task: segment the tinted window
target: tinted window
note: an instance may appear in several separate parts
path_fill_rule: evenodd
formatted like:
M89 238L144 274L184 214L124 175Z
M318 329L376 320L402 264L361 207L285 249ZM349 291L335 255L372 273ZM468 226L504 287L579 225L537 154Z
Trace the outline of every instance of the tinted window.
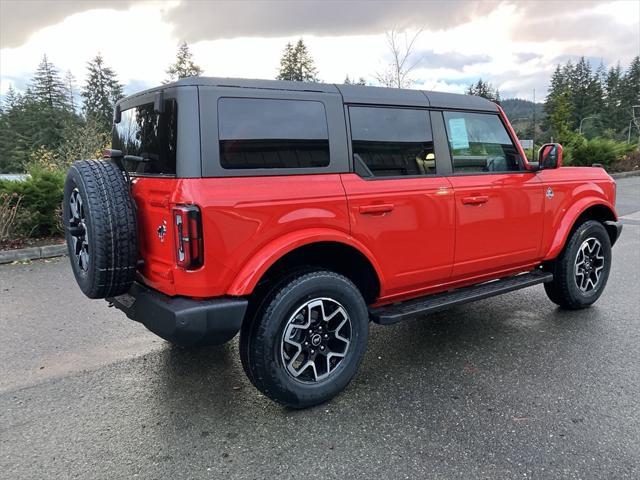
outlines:
M329 165L329 145L327 124L324 106L321 102L313 101L225 98L221 98L218 105L220 159L222 167L226 169L307 168L324 167Z
M455 173L495 172L514 171L520 170L520 155L510 138L503 124L497 115L489 114L449 112L444 112L446 128L453 161L453 168Z
M430 121L428 111L396 108L352 107L349 109L355 169L361 176L407 176L436 174L435 159Z
M153 103L142 105L122 111L120 123L115 124L113 132L112 145L114 149L120 150L126 155L141 157L144 161L136 161L124 160L125 168L132 173L141 174L161 174L176 175L177 114L177 108L175 100L166 100L165 105L165 110L162 114L155 112Z

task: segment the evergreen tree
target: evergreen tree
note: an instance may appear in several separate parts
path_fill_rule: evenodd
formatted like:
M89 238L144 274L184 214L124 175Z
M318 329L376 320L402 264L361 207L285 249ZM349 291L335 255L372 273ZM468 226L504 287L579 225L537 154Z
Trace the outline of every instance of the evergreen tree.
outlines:
M10 84L4 99L2 103L2 107L3 113L10 113L13 109L17 107L21 101L21 97L20 93L15 90L11 84Z
M67 101L71 109L71 111L75 113L77 111L77 107L75 98L76 92L76 81L73 75L69 69L65 76L64 81L66 92L67 97Z
M621 99L621 107L620 116L624 119L623 124L624 133L628 133L629 123L633 115L633 107L640 104L640 56L636 56L632 61L624 77L623 86L620 93ZM636 122L640 122L638 109L636 107ZM636 127L632 126L632 130Z
M28 159L31 140L29 135L30 129L30 125L25 114L24 103L25 105L24 97L19 93L10 85L3 102L0 118L0 173L15 173L23 171Z
M86 118L95 122L101 127L104 132L110 132L112 123L115 103L124 96L122 86L117 79L115 72L109 67L105 65L103 57L99 54L87 64L88 72L87 79L81 94L84 101L84 113Z
M178 50L175 63L169 66L166 72L169 76L168 80L165 83L178 80L179 79L194 76L200 76L203 72L202 68L195 64L192 58L192 55L186 42L182 42L179 47Z
M52 111L59 110L68 110L69 107L64 83L54 65L48 61L47 57L45 54L35 73L30 86L30 92L34 101L43 107Z
M567 145L573 142L575 138L572 122L573 114L571 100L571 96L568 90L565 91L556 96L554 100L554 106L553 111L549 114L550 133L555 141Z
M317 82L317 71L314 64L314 61L301 38L294 46L288 42L281 58L279 73L277 77L278 80Z
M496 102L500 102L500 95L498 89L494 89L492 85L488 82L483 81L480 77L477 83L469 85L465 93L469 95L473 95L482 97L490 100Z
M364 86L366 85L366 81L363 77L359 77L358 80L351 80L349 76L350 75L347 75L343 83L346 85L357 85Z
M582 120L588 117L599 115L602 109L602 103L603 93L599 76L593 72L590 63L582 56L571 72L569 83L569 90L573 112L572 117L572 124L573 128L578 129ZM602 130L597 118L590 123L592 130L594 126L599 127L595 130Z
M622 111L622 103L623 101L622 94L624 86L623 79L623 72L620 63L609 69L604 76L603 85L603 106L601 115L603 123L607 131L609 131L611 136L615 137L617 133L621 133L626 126L625 117Z
M41 146L52 151L63 141L63 130L70 121L76 120L76 116L71 110L68 100L64 83L54 65L48 61L45 54L24 96L22 111L24 121L29 124L28 129L31 147Z

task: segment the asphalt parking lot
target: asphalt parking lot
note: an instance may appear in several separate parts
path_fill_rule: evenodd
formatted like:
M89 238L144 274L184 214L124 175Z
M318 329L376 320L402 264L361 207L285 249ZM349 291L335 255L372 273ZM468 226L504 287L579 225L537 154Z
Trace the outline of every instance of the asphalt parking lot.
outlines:
M357 377L343 394L327 405L297 412L280 407L260 395L244 376L237 353L237 343L195 350L173 348L101 301L87 301L76 286L66 258L0 267L0 479L38 478L259 478L582 478L640 478L640 176L618 181L618 207L626 225L614 252L614 263L607 290L595 307L577 313L556 309L539 286L388 327L372 325L368 353Z

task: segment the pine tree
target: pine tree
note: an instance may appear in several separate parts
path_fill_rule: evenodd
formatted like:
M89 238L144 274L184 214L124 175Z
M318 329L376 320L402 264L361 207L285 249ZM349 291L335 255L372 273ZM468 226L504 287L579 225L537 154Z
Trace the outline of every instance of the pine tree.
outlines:
M302 39L299 39L295 46L288 42L281 58L279 73L277 77L278 80L317 82L317 69L315 68L314 61Z
M104 132L109 132L111 128L115 103L124 96L122 86L117 79L115 72L109 67L105 65L103 57L99 54L87 64L88 72L87 79L81 93L84 103L83 110L86 118L96 122L101 127Z
M568 145L572 143L575 137L573 130L572 122L573 114L571 100L571 96L568 90L566 90L555 97L554 102L554 108L549 117L550 129L550 133L554 141Z
M490 100L496 102L500 102L500 95L498 89L494 89L492 85L488 82L483 81L480 77L477 83L469 85L465 93L469 95L473 95L482 97Z
M66 92L67 98L67 102L71 109L71 111L75 113L77 111L77 107L75 98L76 90L76 81L73 75L69 69L65 76L64 81Z
M21 94L15 90L10 83L2 105L3 113L7 114L11 112L15 108L18 106L21 100Z
M31 143L30 131L30 125L27 117L25 113L25 98L10 85L3 101L2 112L0 116L0 173L13 173L22 172L28 160L28 154Z
M621 89L621 108L620 115L624 120L624 130L626 134L630 121L633 116L633 107L640 105L640 56L636 56L632 61L627 71L624 76L623 85ZM636 108L635 117L636 115L636 122L640 122L638 109Z
M190 52L188 44L186 42L182 42L179 47L178 50L175 63L169 66L166 72L169 76L168 80L165 83L178 80L179 79L194 76L200 76L203 72L202 68L195 64L192 58L192 53Z
M343 83L346 85L357 85L364 86L366 85L366 81L363 77L359 77L358 80L351 80L351 78L347 74Z
M64 83L54 65L48 61L46 54L37 69L24 96L23 109L23 121L28 124L28 135L32 148L40 146L53 151L63 140L63 130L69 122L75 120L75 115L71 110L68 100Z
M604 126L607 132L611 132L609 136L615 137L623 131L626 126L625 117L622 111L623 72L620 63L606 71L603 82L603 107L601 115Z
M603 93L599 75L593 73L590 63L582 56L573 69L569 84L569 90L573 109L572 122L573 128L578 129L581 121L590 116L596 116L602 111L602 101ZM597 123L597 120L590 122L592 130Z
M33 99L42 106L51 110L67 110L69 107L66 96L64 83L54 65L48 61L47 56L44 54L43 59L37 69L30 85L30 89Z

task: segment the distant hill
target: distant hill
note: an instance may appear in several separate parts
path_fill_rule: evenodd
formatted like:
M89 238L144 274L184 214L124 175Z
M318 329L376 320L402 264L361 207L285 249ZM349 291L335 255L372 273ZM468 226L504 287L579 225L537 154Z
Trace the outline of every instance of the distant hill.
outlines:
M510 121L514 123L528 120L531 121L533 117L534 107L534 103L528 100L516 98L511 99L506 99L501 101L500 103ZM544 117L544 103L536 103L535 105L536 119L538 120Z
M528 100L515 98L503 100L500 103L517 134L520 139L534 139L533 128L533 114L535 106L536 120L536 131L535 138L538 143L546 134L542 128L544 125L544 120L546 116L543 103L534 103Z

